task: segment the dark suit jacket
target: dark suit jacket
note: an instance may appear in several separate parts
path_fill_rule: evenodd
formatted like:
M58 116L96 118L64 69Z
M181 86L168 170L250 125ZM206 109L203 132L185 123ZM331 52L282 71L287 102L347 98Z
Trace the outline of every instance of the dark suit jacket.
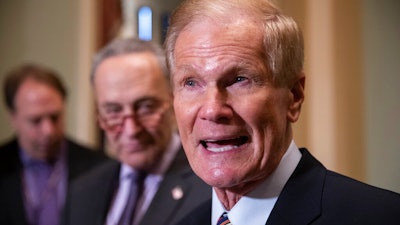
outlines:
M23 197L22 177L21 175L23 170L19 155L19 146L16 139L14 139L0 146L0 225L27 225ZM70 181L106 159L105 155L98 152L95 152L68 139L66 140L68 175L68 181Z
M307 224L320 225L396 225L400 224L400 195L396 193L371 186L352 179L328 170L319 162L305 149L301 149L302 155L301 161L284 187L270 215L266 225L303 225ZM211 199L209 201L200 206L179 223L176 225L203 225L210 224L211 218Z
M149 225L160 224L165 225L174 224L190 211L211 197L211 187L207 185L194 174L189 165L182 148L178 153L164 177L149 207L140 224L143 225ZM63 225L104 225L113 195L116 190L118 183L120 167L120 163L113 161L103 165L95 170L75 181L72 186L66 205L62 222ZM180 187L183 192L182 198L177 200L172 197L172 190L176 187Z

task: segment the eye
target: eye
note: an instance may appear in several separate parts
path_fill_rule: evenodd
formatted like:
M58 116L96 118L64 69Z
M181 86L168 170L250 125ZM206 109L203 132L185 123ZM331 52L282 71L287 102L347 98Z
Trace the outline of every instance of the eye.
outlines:
M138 115L144 115L153 113L158 109L160 104L158 101L154 100L145 100L140 102L135 106L135 110Z
M42 120L42 118L40 117L33 117L35 118L30 118L29 121L32 125L36 126L40 124Z
M229 86L232 85L237 86L239 86L237 85L242 86L246 85L250 83L250 78L245 76L235 76L234 78L233 76L229 82Z
M243 82L248 80L248 78L242 76L238 76L237 78L236 76L234 83L236 83Z
M197 83L194 79L190 78L188 80L187 78L184 82L184 86L187 86L192 87L196 86Z
M123 108L122 107L121 105L115 104L107 104L103 107L102 108L102 113L106 116L112 116L121 112Z
M56 123L59 119L60 115L58 114L52 114L49 116L51 121L54 123Z

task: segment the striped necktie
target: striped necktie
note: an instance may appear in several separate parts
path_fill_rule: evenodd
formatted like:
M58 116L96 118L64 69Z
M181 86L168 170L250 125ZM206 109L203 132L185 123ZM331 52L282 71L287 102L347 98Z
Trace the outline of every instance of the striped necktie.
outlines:
M218 220L217 225L232 225L232 223L230 221L226 212L224 212Z
M132 177L129 179L132 179L131 187L128 199L123 212L120 219L118 223L118 225L131 225L133 221L136 208L138 200L143 192L144 182L146 175L144 172L139 172L134 177L132 173Z

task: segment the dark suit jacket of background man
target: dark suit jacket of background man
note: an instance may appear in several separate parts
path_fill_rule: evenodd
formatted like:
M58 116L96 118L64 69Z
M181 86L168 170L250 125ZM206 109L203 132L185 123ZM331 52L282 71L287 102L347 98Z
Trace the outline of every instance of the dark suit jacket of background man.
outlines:
M199 178L194 173L191 169L184 153L181 148L167 171L151 203L140 224L141 225L152 225L156 224L169 225L175 223L194 208L211 198L211 187L207 185ZM70 190L71 194L68 198L66 205L62 223L64 225L104 225L106 220L111 203L113 195L117 187L121 165L119 162L111 161L100 168L92 171L74 182ZM183 196L179 199L174 199L172 192L176 187L180 187L183 192Z
M27 223L23 199L22 172L23 171L22 164L19 157L19 146L15 138L0 147L0 225L26 225ZM67 158L68 176L68 183L73 179L97 165L101 162L105 161L106 157L105 155L78 144L69 139L66 139Z
M371 186L352 179L328 170L305 149L301 149L302 157L294 172L283 189L268 219L266 225L303 225L307 224L318 225L400 225L400 195L396 193ZM176 225L205 225L211 223L211 199L209 201L200 206L179 223Z

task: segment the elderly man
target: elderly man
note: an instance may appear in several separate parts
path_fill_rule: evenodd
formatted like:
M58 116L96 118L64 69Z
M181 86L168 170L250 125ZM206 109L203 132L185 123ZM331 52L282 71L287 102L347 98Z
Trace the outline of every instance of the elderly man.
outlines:
M110 162L74 183L65 211L64 224L79 225L127 224L131 225L174 224L186 214L211 196L211 188L198 178L191 169L182 149L179 137L176 131L174 115L172 108L172 94L169 86L164 51L156 44L136 39L117 39L109 44L97 54L94 60L92 74L92 82L98 110L98 120L101 127L105 132L110 146L119 162Z
M303 40L301 32L293 19L282 14L279 10L266 0L187 0L182 3L172 15L166 41L166 48L173 89L175 114L184 150L195 173L213 188L213 195L211 200L192 212L181 224L231 224L235 225L288 224L400 224L400 194L375 188L328 170L322 165L305 149L299 149L293 140L291 124L298 120L304 98L305 76L303 72Z
M64 128L65 101L67 92L55 71L39 65L27 64L19 67L9 73L4 82L4 93L6 105L10 114L11 122L16 134L15 138L0 146L0 223L9 225L20 224L54 225L58 224L60 212L64 204L67 188L70 181L93 167L105 159L104 155L87 148L65 137Z

